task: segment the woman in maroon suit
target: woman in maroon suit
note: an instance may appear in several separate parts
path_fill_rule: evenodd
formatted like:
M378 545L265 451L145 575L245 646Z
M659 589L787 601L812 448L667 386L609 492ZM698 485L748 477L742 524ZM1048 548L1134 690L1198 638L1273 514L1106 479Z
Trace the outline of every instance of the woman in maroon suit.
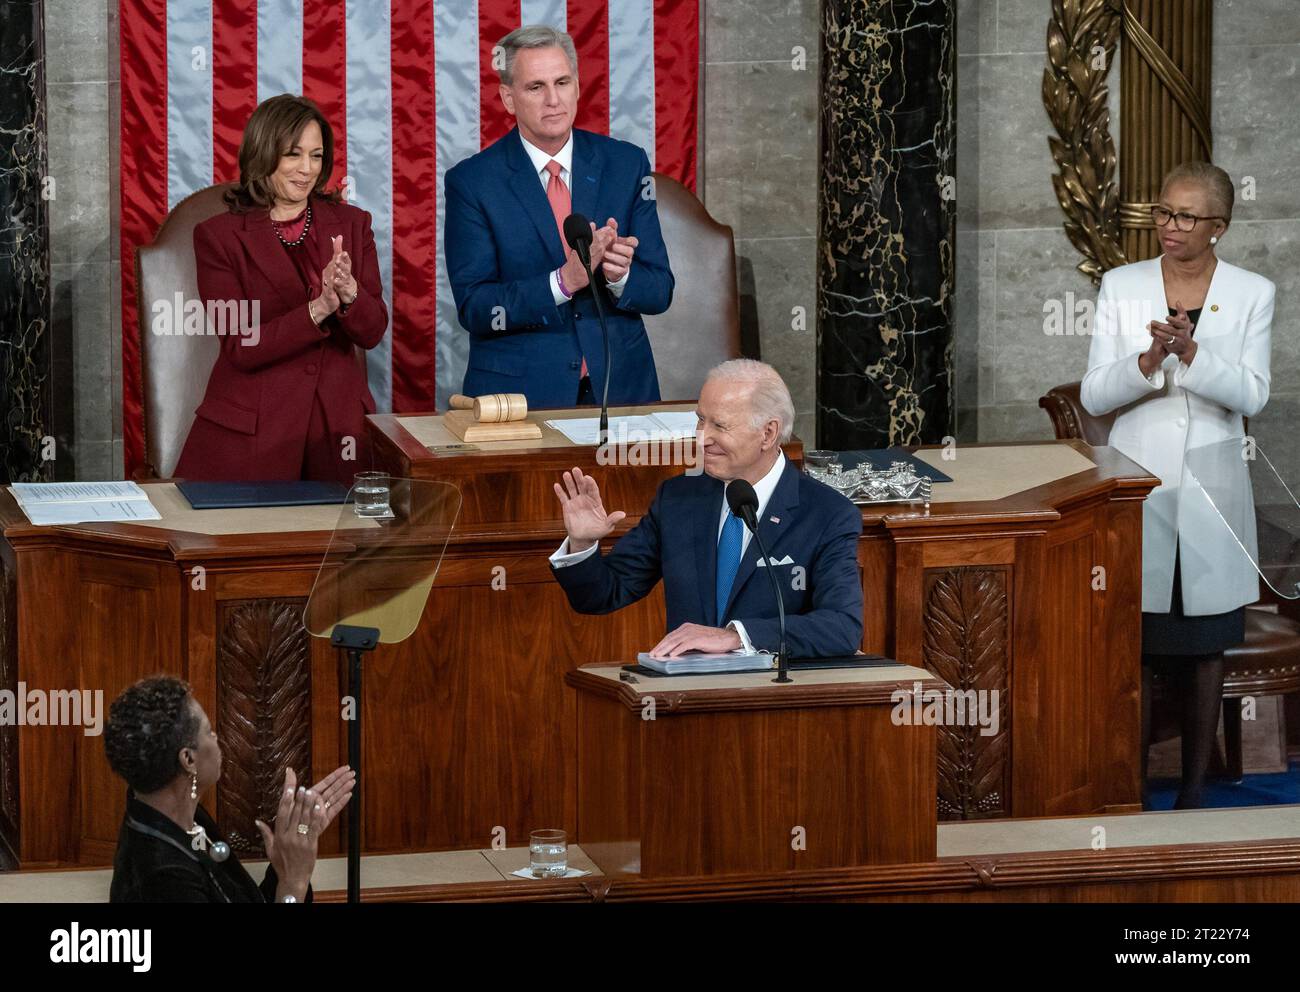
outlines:
M333 139L330 125L312 102L288 94L263 101L250 117L239 148L240 182L227 196L229 210L196 226L194 237L199 289L208 315L253 314L249 327L211 329L220 335L221 349L176 469L177 477L214 480L335 480L350 484L355 473L369 468L364 416L375 409L358 348L371 349L381 341L388 324L369 213L342 202L338 193L324 191L332 170Z

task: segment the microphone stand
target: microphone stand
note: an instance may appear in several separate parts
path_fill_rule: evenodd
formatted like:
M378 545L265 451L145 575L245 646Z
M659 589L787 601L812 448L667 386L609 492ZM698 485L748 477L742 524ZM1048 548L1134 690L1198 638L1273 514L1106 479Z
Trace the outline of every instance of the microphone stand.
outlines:
M609 430L608 395L611 367L610 339L600 292L595 280L590 261L590 241L578 241L575 247L589 280L589 284L595 303L602 332L605 370L599 426L599 444L604 445L608 443Z
M783 599L767 550L759 534L756 512L754 506L746 506L743 510L744 522L749 528L756 543L774 592L778 610L780 636L777 660L778 664L778 673L773 683L789 683L793 682L788 673L788 653L786 639L786 626Z

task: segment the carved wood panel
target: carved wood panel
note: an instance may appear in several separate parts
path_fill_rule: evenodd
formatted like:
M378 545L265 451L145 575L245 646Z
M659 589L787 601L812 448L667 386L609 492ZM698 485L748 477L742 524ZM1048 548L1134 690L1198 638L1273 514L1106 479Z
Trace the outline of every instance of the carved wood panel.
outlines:
M217 623L217 729L223 755L223 768L219 788L219 823L234 850L242 854L262 855L262 840L254 822L257 817L269 824L276 811L284 769L293 766L301 782L309 783L311 768L311 695L310 636L302 625L304 598L231 600L219 604Z
M986 693L987 715L997 712L996 734L985 735L973 719L980 711L967 706L965 725L940 724L938 728L938 815L941 820L990 818L1010 815L1010 712L1008 704L1009 666L1008 569L964 566L925 570L923 666L961 693Z

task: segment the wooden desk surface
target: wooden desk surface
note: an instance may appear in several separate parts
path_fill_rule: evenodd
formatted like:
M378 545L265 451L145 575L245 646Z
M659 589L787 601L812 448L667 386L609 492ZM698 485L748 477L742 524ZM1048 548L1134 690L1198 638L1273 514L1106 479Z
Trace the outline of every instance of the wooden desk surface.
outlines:
M1160 482L1112 447L1093 448L1080 441L962 446L955 460L946 461L941 447L918 448L915 455L950 475L954 482L936 484L930 508L912 504L881 504L861 507L865 528L927 528L997 522L1040 525L1057 519L1064 508L1117 489L1140 499ZM143 484L162 519L129 523L81 524L54 528L32 526L7 490L0 492L0 526L8 539L56 535L76 536L95 544L117 544L171 551L185 557L201 552L217 555L322 553L341 517L339 506L320 506L193 510L171 482L161 481ZM478 500L493 504L494 493L476 493L463 477L446 480L460 487L466 501L451 542L560 541L564 528L556 509L542 509L540 515L492 520L472 519L469 504ZM615 540L638 522L645 506L625 503L628 516L610 538ZM555 501L548 488L553 472L547 468L539 479L546 490L537 499ZM611 467L597 470L618 481L629 478L623 470ZM504 517L514 504L503 497L496 516ZM629 488L644 498L649 479ZM581 450L556 446L552 452ZM486 473L488 466L480 460L477 464ZM357 519L357 526L374 525ZM681 471L670 467L666 475Z

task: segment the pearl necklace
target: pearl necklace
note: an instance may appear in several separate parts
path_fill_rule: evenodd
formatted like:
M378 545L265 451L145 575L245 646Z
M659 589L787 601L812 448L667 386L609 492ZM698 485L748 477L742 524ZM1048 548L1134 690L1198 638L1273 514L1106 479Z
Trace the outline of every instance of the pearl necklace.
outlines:
M272 219L272 226L278 239L287 247L295 247L303 244L310 228L312 220L312 214L310 202L308 202L306 209L306 215L303 229L298 238L293 241L287 241L281 233L280 224L285 222L279 222Z

